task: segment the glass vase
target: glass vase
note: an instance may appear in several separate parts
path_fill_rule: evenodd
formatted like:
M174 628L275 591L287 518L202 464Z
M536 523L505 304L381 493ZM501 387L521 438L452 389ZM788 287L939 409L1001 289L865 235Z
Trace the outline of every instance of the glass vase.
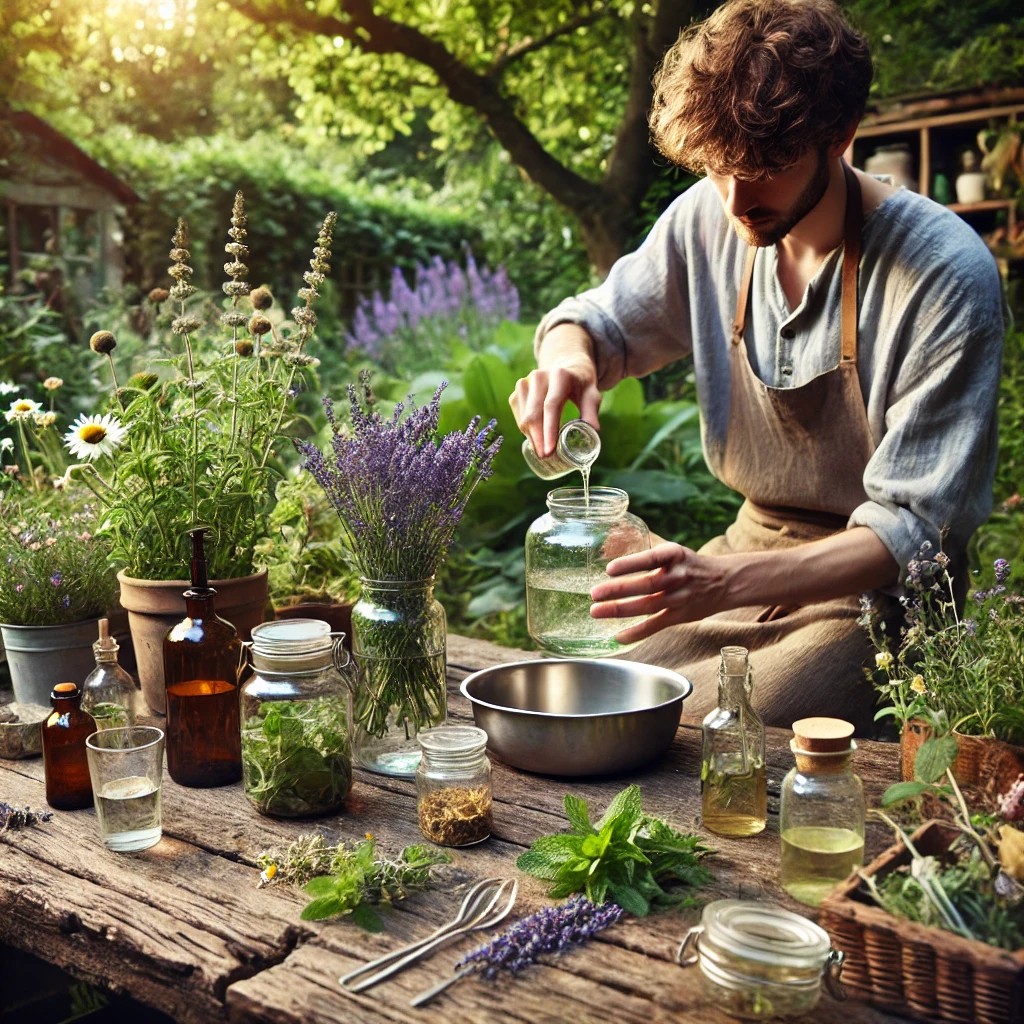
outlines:
M363 768L385 775L414 777L422 753L417 740L418 731L445 723L447 712L446 685L446 620L443 608L433 595L434 580L361 580L361 595L352 612L352 641L357 673L352 712L354 760Z

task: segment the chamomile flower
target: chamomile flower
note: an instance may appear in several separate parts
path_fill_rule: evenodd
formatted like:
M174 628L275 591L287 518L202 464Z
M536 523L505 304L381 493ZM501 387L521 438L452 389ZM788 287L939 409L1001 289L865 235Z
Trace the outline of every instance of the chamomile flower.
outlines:
M121 444L127 431L117 418L109 414L88 416L83 415L79 416L65 435L64 442L71 454L80 459L95 459L103 455L112 454Z
M34 415L42 409L41 403L35 401L27 398L20 398L15 400L4 414L7 422L13 422L27 420L31 419Z
M911 690L918 694L926 694L928 691L923 676L919 674L915 674L911 680L910 685Z

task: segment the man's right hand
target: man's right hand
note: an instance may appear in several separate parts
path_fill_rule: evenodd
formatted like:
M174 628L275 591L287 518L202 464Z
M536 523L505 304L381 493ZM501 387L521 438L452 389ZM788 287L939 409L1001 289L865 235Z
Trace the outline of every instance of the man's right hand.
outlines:
M593 343L588 333L578 324L565 323L557 325L544 335L538 350L538 368L517 382L515 389L509 400L519 428L530 441L538 455L543 458L551 454L555 449L563 409L569 400L576 405L582 418L599 430L598 411L601 399L593 353Z

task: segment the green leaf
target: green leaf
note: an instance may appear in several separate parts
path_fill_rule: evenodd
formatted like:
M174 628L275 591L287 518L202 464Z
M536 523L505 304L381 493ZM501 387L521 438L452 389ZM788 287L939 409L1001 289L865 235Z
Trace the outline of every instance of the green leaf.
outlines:
M610 882L608 886L608 892L612 900L620 906L627 912L639 917L647 916L650 911L650 904L637 889L630 886L620 885Z
M383 920L376 910L366 903L361 903L352 910L352 919L358 926L369 932L378 933L384 930Z
M603 829L606 824L623 822L631 828L637 821L643 817L641 792L638 785L633 784L621 791L615 796L597 825L598 830Z
M313 897L322 897L335 894L336 890L336 879L332 876L318 876L311 879L302 887L304 892Z
M926 782L936 782L944 776L947 769L952 767L958 753L958 742L955 736L949 735L940 737L931 737L924 742L919 749L914 764L915 779Z
M564 801L565 812L573 831L583 834L590 834L595 831L590 820L589 811L586 801L580 797L570 794L566 794Z
M340 902L337 897L332 895L318 898L313 900L304 907L300 915L302 920L323 920L341 912L342 908Z
M922 781L905 781L893 785L887 788L881 799L881 806L886 807L919 796L931 789L930 784Z
M564 863L564 859L556 859L546 854L531 849L523 853L517 858L516 865L522 871L540 879L552 881L558 877L559 871Z

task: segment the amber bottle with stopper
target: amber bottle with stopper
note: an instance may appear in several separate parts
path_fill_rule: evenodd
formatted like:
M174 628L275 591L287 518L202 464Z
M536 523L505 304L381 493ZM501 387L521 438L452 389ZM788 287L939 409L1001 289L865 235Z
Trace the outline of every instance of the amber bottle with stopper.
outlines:
M851 758L857 746L852 738L854 726L840 719L818 717L799 720L793 724L794 737L790 744L796 763L782 782L780 806L781 864L780 869L782 887L797 901L817 907L833 887L863 863L865 823L865 801L861 781L852 771Z
M204 545L205 527L190 531L192 546L190 588L184 592L186 616L164 636L163 657L166 698L166 752L169 775L178 784L193 787L213 787L236 782L241 778L241 757L239 711L239 687L244 665L244 649L235 627L215 613L216 591L209 586Z
M81 708L81 691L75 682L64 682L56 684L49 699L54 710L42 725L42 743L47 804L58 810L75 810L93 806L93 795L87 757L86 737L96 732L97 726L92 716Z

